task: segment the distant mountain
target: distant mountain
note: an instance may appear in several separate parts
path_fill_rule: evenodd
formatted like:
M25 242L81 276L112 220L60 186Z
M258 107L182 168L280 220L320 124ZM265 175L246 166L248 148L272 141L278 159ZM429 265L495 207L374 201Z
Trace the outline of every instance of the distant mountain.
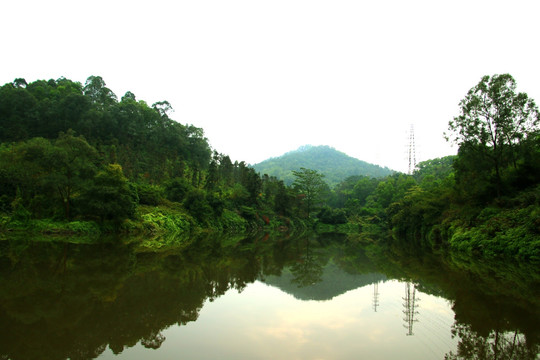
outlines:
M285 154L279 157L268 159L252 166L259 173L277 177L289 185L294 181L293 170L298 170L302 167L316 170L325 175L325 180L331 188L349 176L360 175L375 177L382 177L393 174L393 171L385 167L384 168L349 156L329 146L316 146L306 145Z

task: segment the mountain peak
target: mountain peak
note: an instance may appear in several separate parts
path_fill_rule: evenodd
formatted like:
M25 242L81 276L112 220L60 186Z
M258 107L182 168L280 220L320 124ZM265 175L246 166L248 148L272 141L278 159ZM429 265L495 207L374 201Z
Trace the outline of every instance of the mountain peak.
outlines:
M325 175L325 179L330 186L334 186L348 177L361 175L372 177L383 177L392 174L392 170L375 165L352 157L327 145L303 145L297 149L286 153L279 157L268 159L252 166L258 173L274 176L284 181L287 184L291 184L294 180L293 170L299 170L301 167L316 170Z

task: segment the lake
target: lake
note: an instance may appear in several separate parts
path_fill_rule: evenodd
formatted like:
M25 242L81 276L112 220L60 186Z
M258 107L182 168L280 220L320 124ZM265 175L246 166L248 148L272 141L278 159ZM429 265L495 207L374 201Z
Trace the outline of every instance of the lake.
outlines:
M537 359L540 351L540 272L534 265L488 262L446 255L426 253L404 247L367 244L341 234L309 235L298 237L275 237L267 235L229 238L203 237L179 241L175 246L157 249L140 246L140 241L127 238L93 244L15 240L0 241L0 359L339 359Z

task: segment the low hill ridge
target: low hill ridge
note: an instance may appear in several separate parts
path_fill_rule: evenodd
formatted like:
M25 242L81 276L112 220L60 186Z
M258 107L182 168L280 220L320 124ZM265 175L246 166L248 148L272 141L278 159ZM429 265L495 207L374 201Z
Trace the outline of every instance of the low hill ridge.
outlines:
M325 175L325 180L330 187L334 186L348 177L360 175L378 178L391 175L393 171L385 167L384 168L352 157L327 145L316 146L308 145L303 145L297 149L286 153L281 156L265 160L252 166L259 173L277 177L289 185L294 181L293 170L298 170L302 167L316 170Z

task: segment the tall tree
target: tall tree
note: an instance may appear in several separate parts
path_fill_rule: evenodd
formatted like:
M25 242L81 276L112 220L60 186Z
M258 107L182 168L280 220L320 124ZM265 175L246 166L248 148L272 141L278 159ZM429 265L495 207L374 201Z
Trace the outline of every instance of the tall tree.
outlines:
M328 187L323 179L324 175L319 173L317 170L307 169L302 167L299 171L293 171L294 179L293 186L303 197L303 201L306 206L307 217L309 218L311 213L314 211L315 206L319 201L324 190Z
M96 104L100 109L100 110L104 108L117 102L117 97L110 89L105 86L106 84L102 77L98 76L90 76L87 80L84 87L84 95L88 96L94 104Z
M75 137L71 130L66 133L61 133L52 148L43 160L45 165L50 171L44 180L46 185L54 189L59 197L63 205L66 219L71 219L71 205L73 196L80 195L80 191L88 187L92 180L96 171L99 158L97 151L90 145L86 141L82 136Z
M538 109L533 101L524 93L516 93L516 83L512 76L508 74L502 75L484 76L478 84L471 89L460 103L460 115L449 122L449 129L451 133L447 136L447 140L455 142L461 147L465 146L471 151L477 152L481 160L490 162L494 175L498 195L500 195L502 184L501 171L508 165L516 166L517 147L533 133L538 133L539 118Z

